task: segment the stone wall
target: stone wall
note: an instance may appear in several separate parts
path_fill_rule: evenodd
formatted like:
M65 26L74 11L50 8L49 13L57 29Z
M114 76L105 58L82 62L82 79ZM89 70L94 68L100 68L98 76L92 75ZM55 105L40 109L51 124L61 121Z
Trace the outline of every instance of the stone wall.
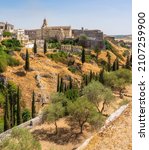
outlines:
M28 121L19 125L19 126L16 127L20 128L24 128L31 129L33 127L38 125L42 123L42 115L39 115L39 116ZM6 137L9 137L12 131L12 129L10 129L0 134L0 141L4 140Z

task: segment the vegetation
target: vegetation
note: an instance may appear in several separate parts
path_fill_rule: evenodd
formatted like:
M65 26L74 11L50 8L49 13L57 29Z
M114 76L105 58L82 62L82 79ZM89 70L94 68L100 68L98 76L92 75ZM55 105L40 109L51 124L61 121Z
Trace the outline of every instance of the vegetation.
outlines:
M37 54L37 44L35 39L34 44L33 50L34 54Z
M1 47L0 48L0 73L5 72L7 68L7 66L18 66L20 64L19 61L14 58L10 55L5 52L7 51L3 51L5 50Z
M131 83L132 78L131 73L131 71L127 69L119 69L119 70L112 72L108 73L107 71L104 75L105 80L104 78L105 85L110 87L114 90L118 90L121 98L122 96L123 90L125 89L126 85L132 84Z
M28 49L26 49L26 53L25 62L25 70L28 71L30 70L30 65L29 56Z
M83 47L81 59L82 64L85 63L85 49Z
M25 122L31 119L31 113L29 109L27 108L25 108L22 113L22 118L23 122Z
M105 105L109 103L114 99L112 92L109 88L104 87L101 83L96 81L92 81L92 82L87 85L89 86L86 86L83 90L83 94L87 97L90 102L94 104L98 111L98 112L103 113ZM101 110L99 108L99 103L102 102L103 102L103 106Z
M13 34L7 31L4 31L3 33L3 37L11 37L12 35Z
M70 119L71 123L76 124L77 124L80 129L80 132L78 133L82 134L83 132L83 128L85 123L87 123L87 122L92 124L93 125L97 125L97 122L99 123L98 125L100 125L99 121L100 122L101 120L101 115L98 113L97 112L93 105L84 97L80 97L82 98L79 98L74 102L69 103L68 107L68 111L70 115Z
M3 40L1 43L4 47L5 45L5 50L8 51L20 51L22 46L21 45L21 44L18 40L14 39L5 39L7 40Z
M36 113L35 102L35 92L33 90L32 99L32 118L35 118L36 117Z
M17 125L21 124L22 122L21 108L20 100L21 96L20 89L18 86L17 93Z
M41 146L38 141L36 141L29 131L27 129L19 128L14 128L12 131L11 136L7 138L1 142L0 143L0 149L3 150L41 150Z
M47 42L48 41L44 40L44 54L48 53L47 52Z
M47 57L51 59L56 62L59 62L67 64L67 53L66 53L62 51L59 52L58 52L51 54L47 54Z
M45 120L49 122L53 122L55 125L55 133L56 135L58 131L58 127L57 123L58 119L64 116L64 107L62 107L62 104L58 102L59 103L54 103L48 106L44 111L43 117L44 119Z

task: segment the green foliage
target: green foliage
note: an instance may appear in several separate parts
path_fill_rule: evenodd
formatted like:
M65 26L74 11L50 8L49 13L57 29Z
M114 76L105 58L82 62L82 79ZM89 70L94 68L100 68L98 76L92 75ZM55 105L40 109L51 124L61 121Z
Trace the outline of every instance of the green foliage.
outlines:
M28 71L29 71L30 67L29 55L28 50L27 48L26 52L25 65L25 70Z
M20 125L22 122L21 107L21 95L20 88L18 86L17 93L17 125Z
M61 48L61 43L57 41L50 41L48 45L50 45L48 47L52 49L54 48L59 49Z
M65 110L61 103L59 102L60 103L55 103L51 104L47 107L44 109L43 116L43 120L49 122L51 122L55 124L55 134L57 134L58 130L57 123L58 119L64 116L65 112Z
M32 97L32 118L35 118L36 117L36 113L35 100L35 92L33 90Z
M4 40L1 42L3 46L4 45L8 51L12 50L13 51L20 51L21 49L21 43L16 39L7 39L9 40Z
M128 99L123 99L122 102L121 101L119 105L121 106L126 105L130 102L129 101Z
M69 89L65 92L65 96L70 100L75 101L79 96L79 92L77 88L72 88L74 89Z
M67 62L67 53L66 53L62 51L59 52L58 52L51 54L47 54L47 57L51 59L56 62L59 62L67 64L68 60Z
M47 42L48 41L44 40L44 54L48 53L47 52Z
M4 95L0 92L0 107L3 107L4 105L5 99Z
M69 66L68 69L70 71L73 73L76 73L78 71L77 67L72 65L73 66Z
M38 141L36 141L29 131L27 129L19 128L14 128L12 131L11 136L8 138L7 138L0 143L0 149L5 150L41 150L41 146Z
M34 44L33 50L34 54L37 54L37 46L36 41L35 39Z
M107 57L108 61L107 66L107 71L110 72L111 70L111 56L109 52L107 52Z
M114 99L111 89L107 88L101 84L102 83L96 81L92 81L92 82L87 85L89 86L87 86L83 89L83 93L88 99L88 100L94 104L98 111L102 113L103 110L99 110L99 103L103 101L104 101L105 104L107 104Z
M85 49L83 47L81 58L82 64L85 63Z
M113 72L107 73L107 71L104 75L105 79L105 85L109 86L110 87L115 90L119 90L120 94L121 94L121 93L125 87L127 85L131 84L132 80L132 74L130 70L126 69L120 69L118 70Z
M11 37L12 35L12 33L5 31L3 33L3 37Z
M23 122L25 122L31 119L31 113L29 109L25 108L22 113L22 118Z
M120 59L123 61L124 60L122 56L123 55L121 55L117 52L117 48L116 50L108 41L105 41L106 49L109 50L114 54Z
M14 58L8 54L2 49L4 48L0 48L0 73L5 72L7 68L8 64L10 66L18 66L19 65L19 61Z
M112 47L110 43L106 40L104 40L105 48L108 50L112 50Z
M84 132L83 131L84 124L87 122L93 124L91 125L95 125L95 122L102 121L100 120L101 116L98 112L97 114L97 112L93 105L84 97L80 97L82 98L78 98L75 102L72 103L71 101L68 105L68 111L70 115L70 121L75 124L76 122L80 128L80 133ZM100 125L99 123L98 125Z

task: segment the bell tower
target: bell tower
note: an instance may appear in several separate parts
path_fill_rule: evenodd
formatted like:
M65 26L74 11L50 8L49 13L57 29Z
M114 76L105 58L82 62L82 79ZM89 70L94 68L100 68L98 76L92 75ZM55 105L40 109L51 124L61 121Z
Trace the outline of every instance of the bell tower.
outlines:
M42 28L48 27L47 21L46 18L43 20L43 23Z

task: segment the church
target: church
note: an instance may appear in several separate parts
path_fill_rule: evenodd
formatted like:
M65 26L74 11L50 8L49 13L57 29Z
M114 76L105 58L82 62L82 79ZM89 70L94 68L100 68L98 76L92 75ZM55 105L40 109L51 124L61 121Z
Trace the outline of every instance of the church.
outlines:
M59 40L64 40L66 38L72 38L72 33L71 26L48 26L47 20L45 19L44 18L43 23L41 29L25 30L25 34L28 35L30 40L36 40L34 39L42 40L55 38Z

